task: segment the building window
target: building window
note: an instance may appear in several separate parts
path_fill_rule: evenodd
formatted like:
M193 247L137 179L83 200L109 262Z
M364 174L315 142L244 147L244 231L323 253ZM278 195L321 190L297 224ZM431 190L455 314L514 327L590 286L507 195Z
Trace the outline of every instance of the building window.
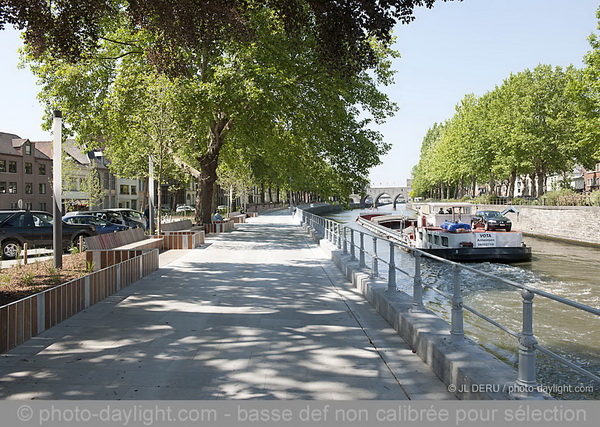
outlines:
M24 169L25 170L25 174L30 174L34 173L32 171L33 167L32 163L27 163L26 161Z
M31 145L30 143L26 143L25 146L25 155L31 155Z
M104 175L104 189L108 190L109 188L109 174L107 173L105 174Z
M40 210L45 211L46 209L46 204L47 203L43 202L39 204L40 208Z
M114 175L110 175L110 188L111 190L115 190L116 188L116 180Z
M33 194L33 183L27 182L29 183L25 183L25 194Z
M131 195L137 195L137 191L136 186L133 186L132 184L131 189Z
M11 194L17 194L17 183L15 182L9 182L8 187L8 193Z
M46 184L44 183L40 183L39 186L39 194L46 194Z
M14 210L17 209L18 209L18 205L17 202L11 202L10 205L10 209Z
M39 175L46 175L46 165L44 164L39 164L38 171L39 171Z
M17 162L15 161L9 161L8 172L11 173L17 173Z
M127 185L120 185L120 194L123 194L128 195L129 193L129 186Z
M29 210L33 210L33 202L26 202L25 205L25 209Z
M6 172L6 160L0 160L0 172Z
M6 182L0 182L0 194L5 194L6 192Z

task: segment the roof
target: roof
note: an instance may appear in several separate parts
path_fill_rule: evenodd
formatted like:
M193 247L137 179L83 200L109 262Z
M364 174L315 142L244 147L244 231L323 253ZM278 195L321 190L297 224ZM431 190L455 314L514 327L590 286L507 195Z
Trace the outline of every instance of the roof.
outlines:
M32 142L28 139L24 139L15 134L0 132L0 154L4 154L16 156L22 156L21 147L27 142ZM40 159L50 160L52 158L38 148L37 143L32 143L34 147L34 157Z
M71 139L67 139L63 145L63 151L65 152L76 161L82 165L86 165L90 164L90 160L86 153L85 153L76 145L75 141ZM53 159L53 141L36 141L35 144L38 149L50 158Z

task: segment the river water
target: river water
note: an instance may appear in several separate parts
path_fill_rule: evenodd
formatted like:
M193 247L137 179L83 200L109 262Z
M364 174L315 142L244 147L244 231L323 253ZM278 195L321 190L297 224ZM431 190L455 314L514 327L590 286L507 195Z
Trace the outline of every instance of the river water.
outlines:
M525 237L526 244L532 247L533 257L531 262L507 265L494 263L469 263L471 267L596 308L600 307L600 249L556 242L549 240ZM600 376L600 318L539 296L534 297L534 334L540 344L595 374ZM516 332L521 330L522 307L520 291L510 286L466 271L461 271L461 283L464 303ZM600 399L600 384L590 380L538 352L537 361L537 381L559 399ZM484 348L515 368L517 364L517 339L465 310L465 330L468 337L476 341ZM452 279L449 267L445 264L423 258L422 275L423 283L447 293L452 294ZM430 289L424 289L424 301L427 307L449 322L451 305L449 301ZM356 210L327 215L331 219L365 232L355 221L360 212ZM414 256L397 250L395 260L397 266L412 275L414 271ZM397 272L397 283L400 290L412 294L412 278ZM380 242L377 247L378 256L389 260L389 248ZM398 209L381 207L376 211L410 214L401 204ZM372 239L365 238L365 248L368 253L373 253ZM387 264L380 263L379 268L382 277L387 277ZM372 265L368 255L367 264Z

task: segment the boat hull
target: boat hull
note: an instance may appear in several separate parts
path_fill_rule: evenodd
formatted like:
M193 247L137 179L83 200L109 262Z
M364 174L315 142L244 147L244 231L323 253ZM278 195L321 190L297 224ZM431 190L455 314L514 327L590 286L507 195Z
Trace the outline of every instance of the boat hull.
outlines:
M531 247L504 247L474 248L467 247L463 248L449 248L419 249L425 252L453 261L464 262L494 262L507 263L526 262L531 260L532 256Z

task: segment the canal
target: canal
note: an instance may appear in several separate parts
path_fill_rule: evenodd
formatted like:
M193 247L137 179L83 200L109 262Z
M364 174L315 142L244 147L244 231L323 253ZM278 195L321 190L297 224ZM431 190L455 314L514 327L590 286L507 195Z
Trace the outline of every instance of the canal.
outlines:
M596 308L600 307L600 249L563 243L538 238L524 237L526 244L532 248L533 258L531 262L507 265L492 263L470 263L471 267ZM600 375L600 318L536 295L534 302L534 331L536 338L541 345L596 374ZM466 271L461 271L461 282L464 303L517 332L521 329L521 300L519 291L507 285ZM538 352L537 369L538 381L558 399L600 399L600 384L594 382ZM517 358L516 339L465 310L465 330L467 335L502 360L516 368ZM452 294L452 283L450 268L445 264L424 258L422 266L423 284ZM427 288L424 292L424 302L428 308L449 322L451 305L449 301ZM367 232L355 222L360 211L356 210L326 215L330 219L344 223L357 230ZM397 266L411 274L414 270L414 256L397 250L395 260ZM397 272L397 288L412 295L412 278ZM376 249L382 259L389 259L389 250L386 245L380 243ZM379 208L377 212L412 213L400 205L399 209ZM372 254L372 239L366 238L365 249ZM379 267L382 278L387 276L387 265L383 264Z

